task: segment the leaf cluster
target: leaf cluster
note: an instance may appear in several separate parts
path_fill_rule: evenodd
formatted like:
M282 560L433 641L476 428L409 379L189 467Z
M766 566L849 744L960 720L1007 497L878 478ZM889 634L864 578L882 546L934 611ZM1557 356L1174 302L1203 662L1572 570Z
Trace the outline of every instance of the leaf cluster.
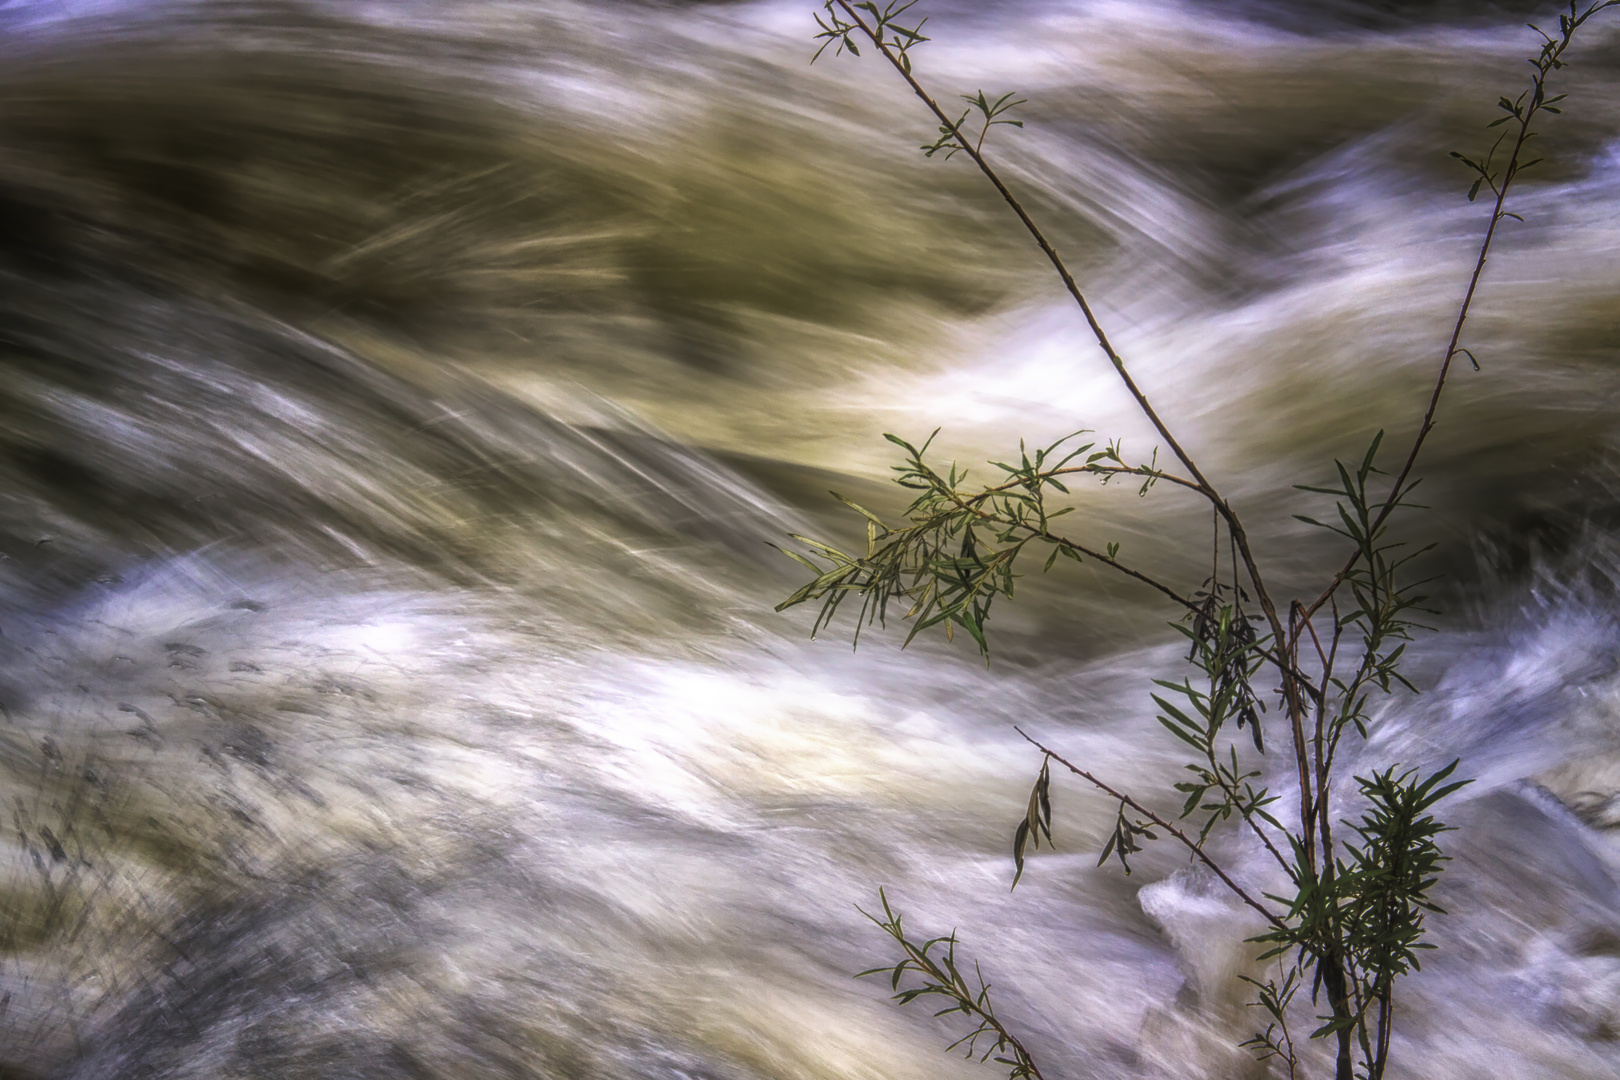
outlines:
M1042 768L1032 789L1026 815L1016 827L1013 848L1015 863L1015 873L1012 884L1014 890L1022 875L1026 845L1032 840L1037 851L1044 831L1048 846L1053 846L1051 836L1050 759L1043 759Z
M899 21L919 0L892 0L881 8L871 0L823 0L823 12L815 16L819 31L813 36L821 43L812 58L812 64L830 46L835 46L835 56L847 51L858 57L861 53L857 38L864 37L877 45L908 78L913 74L910 50L932 39L921 33L926 17L908 28ZM975 155L979 154L991 127L999 125L1024 127L1022 120L1008 119L1005 114L1028 101L1009 92L993 99L981 89L974 95L960 95L968 104L954 123L942 114L938 140L920 147L928 158L944 150L947 160L960 150L969 149ZM976 138L966 132L965 126L976 109L980 124ZM870 16L870 23L860 19L860 11Z
M1264 661L1265 640L1258 638L1248 620L1229 604L1212 613L1205 604L1196 610L1192 627L1171 624L1193 642L1191 660L1204 673L1207 690L1196 689L1188 679L1179 683L1157 679L1153 681L1179 701L1157 694L1150 695L1160 711L1156 719L1167 731L1199 752L1199 760L1184 766L1193 778L1172 785L1183 798L1181 820L1201 811L1206 815L1192 844L1199 850L1217 824L1237 818L1248 823L1275 856L1277 851L1259 826L1262 822L1278 830L1286 829L1266 808L1279 798L1252 783L1263 772L1241 768L1235 743L1221 744L1222 733L1230 720L1240 729L1248 723L1257 749L1263 750L1252 680ZM1127 875L1130 871L1127 856L1141 850L1136 839L1156 840L1147 822L1129 820L1121 799L1113 836L1103 850L1099 866L1115 851Z
M814 15L820 31L814 37L822 42L812 58L812 64L829 45L836 45L835 56L846 50L858 57L860 53L855 37L859 34L868 36L893 52L908 75L912 67L908 53L910 49L931 39L920 33L926 17L908 29L897 20L920 0L893 0L880 9L876 3L865 0L851 4L825 0L823 8L826 19L820 14ZM870 26L862 25L854 11L867 11L875 21Z
M947 160L960 150L966 149L971 145L974 153L979 153L992 126L1003 124L1023 128L1023 121L1004 118L1004 114L1017 106L1027 103L1027 99L1012 100L1017 92L1008 92L991 102L982 88L974 96L961 95L969 104L956 121L939 125L939 138L933 143L919 147L927 158L944 151ZM976 139L970 138L963 128L975 110L980 114L980 128Z
M1116 856L1127 876L1131 874L1128 857L1144 850L1138 840L1153 841L1159 838L1152 830L1155 823L1126 815L1127 805L1122 799L1118 806L1114 828L1099 857L1097 866L1105 865L1111 855Z
M1285 827L1265 808L1278 800L1265 788L1255 788L1252 782L1262 771L1241 769L1235 744L1220 745L1221 733L1229 720L1241 728L1248 715L1252 733L1260 730L1252 712L1253 692L1250 681L1260 664L1258 641L1233 651L1229 622L1224 622L1215 647L1197 643L1210 688L1206 693L1187 682L1153 681L1183 700L1180 706L1160 694L1150 695L1161 711L1157 719L1166 730L1199 752L1201 760L1184 766L1195 778L1172 785L1185 798L1180 816L1184 819L1201 809L1208 815L1197 836L1201 844L1219 822L1231 820L1235 813L1242 820L1258 819L1280 830Z
M1244 614L1241 604L1248 597L1240 586L1226 586L1212 575L1205 588L1193 596L1197 606L1182 620L1192 625L1171 624L1191 642L1187 660L1202 669L1208 679L1211 693L1221 707L1221 716L1232 715L1239 731L1248 726L1256 751L1265 753L1264 735L1258 717L1267 710L1253 689L1253 680L1266 657L1266 648L1270 641L1259 636L1253 624L1259 620Z
M1446 782L1460 763L1456 760L1419 782L1416 769L1395 777L1395 767L1356 780L1371 805L1359 822L1350 826L1361 842L1346 844L1347 858L1340 861L1335 884L1342 898L1340 909L1348 961L1367 979L1378 985L1411 969L1420 969L1416 951L1435 948L1422 940L1424 913L1445 913L1427 897L1438 879L1441 863L1448 860L1436 843L1437 836L1451 830L1428 812L1435 804L1473 781Z
M1286 926L1249 939L1270 947L1258 958L1292 957L1296 971L1314 972L1312 999L1316 999L1329 963L1339 965L1349 979L1353 1007L1319 1018L1323 1023L1310 1034L1313 1040L1352 1030L1365 1053L1368 1076L1381 1075L1383 1054L1374 1048L1374 1040L1387 1049L1388 1025L1384 1016L1370 1023L1369 1012L1378 1006L1387 1010L1395 977L1420 967L1418 953L1435 947L1424 939L1424 915L1443 911L1429 896L1446 858L1435 839L1449 829L1428 812L1440 801L1472 781L1445 783L1459 764L1455 761L1421 780L1414 769L1397 776L1394 768L1356 779L1361 793L1371 804L1358 822L1343 821L1359 838L1319 871L1312 868L1299 840L1293 837L1295 861L1288 869L1297 891L1293 897L1267 896L1288 906Z
M1009 1080L1042 1080L1041 1074L1022 1044L1004 1027L996 1015L990 994L991 986L985 980L978 964L974 963L974 982L968 982L954 955L958 941L955 933L921 941L910 938L904 929L902 915L892 909L883 889L878 889L883 911L881 919L857 907L859 911L886 933L901 947L902 957L893 967L880 967L861 972L856 977L888 975L893 999L904 1005L923 998L944 998L944 1007L933 1013L937 1017L959 1014L977 1023L973 1029L947 1046L947 1051L965 1047L965 1055L1007 1066ZM901 986L909 973L921 980Z
M1555 37L1534 24L1527 25L1543 39L1538 55L1528 60L1534 70L1530 86L1513 99L1502 95L1497 106L1505 114L1490 122L1486 127L1494 128L1516 122L1516 128L1510 128L1501 134L1483 159L1477 160L1454 151L1449 155L1477 175L1468 192L1468 201L1474 201L1484 185L1498 198L1497 216L1523 220L1519 215L1500 210L1500 203L1507 186L1520 173L1542 162L1542 157L1520 162L1519 151L1538 134L1529 128L1537 112L1562 113L1557 106L1567 95L1546 96L1546 82L1551 73L1568 66L1562 57L1578 28L1597 13L1620 2L1616 0L1599 0L1583 10L1572 0L1567 13L1559 14L1559 32ZM1517 130L1512 153L1504 170L1494 168L1495 155L1509 134Z
M1083 430L1031 451L1021 441L1017 463L991 462L1005 477L999 485L968 488L969 473L953 464L942 473L925 460L937 430L920 448L892 433L884 437L904 451L904 463L893 467L898 485L917 494L903 513L905 524L893 528L876 513L834 492L833 496L866 520L867 546L864 556L795 533L791 536L810 550L804 554L779 549L816 575L775 608L779 611L810 601L822 601L811 635L830 623L847 596L861 596L855 642L862 626L886 625L890 604L903 601L908 605L904 618L912 621L906 645L923 631L942 624L951 638L958 627L966 632L989 660L985 626L996 598L1015 595L1015 564L1027 545L1035 541L1050 546L1043 573L1061 556L1080 562L1086 555L1115 563L1119 545L1110 543L1106 554L1095 552L1053 531L1053 522L1074 510L1074 506L1051 507L1048 493L1071 494L1063 477L1089 473L1105 480L1126 471L1150 481L1162 475L1153 465L1124 466L1116 443L1073 464L1096 444L1071 445Z
M1239 979L1256 987L1256 1000L1249 1006L1263 1009L1270 1018L1266 1028L1240 1043L1240 1048L1251 1050L1260 1062L1275 1058L1287 1064L1291 1080L1296 1075L1297 1059L1288 1025L1287 1013L1300 987L1300 972L1297 966L1283 971L1281 983L1271 978L1263 982L1246 975L1240 975Z
M1346 727L1353 725L1363 739L1368 736L1367 690L1374 686L1387 694L1397 685L1416 693L1416 688L1400 671L1400 664L1413 630L1431 628L1410 618L1413 612L1434 613L1423 605L1428 597L1415 591L1433 579L1406 582L1401 574L1410 562L1434 549L1433 543L1404 553L1405 542L1388 540L1390 510L1421 507L1409 500L1419 481L1414 481L1380 499L1368 492L1369 477L1383 474L1374 465L1384 434L1379 430L1355 471L1336 459L1338 487L1299 485L1299 489L1336 497L1337 526L1303 515L1295 515L1299 520L1350 539L1361 556L1343 577L1355 604L1347 613L1335 614L1332 630L1334 643L1345 631L1356 631L1361 639L1361 663L1347 681L1334 673L1333 656L1323 658L1325 682L1318 704L1327 712L1329 688L1338 693L1326 726L1327 749L1323 767L1331 767L1334 749Z

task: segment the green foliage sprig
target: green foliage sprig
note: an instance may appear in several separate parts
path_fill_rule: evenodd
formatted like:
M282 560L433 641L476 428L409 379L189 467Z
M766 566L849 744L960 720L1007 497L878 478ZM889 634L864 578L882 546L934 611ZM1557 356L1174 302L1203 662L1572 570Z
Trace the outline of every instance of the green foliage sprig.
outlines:
M1090 475L1106 481L1122 474L1143 478L1142 495L1158 480L1187 484L1151 463L1126 465L1116 443L1093 453L1094 442L1071 446L1082 430L1031 452L1020 442L1018 463L991 462L1006 477L996 486L968 487L969 473L952 464L942 472L925 460L934 435L918 447L894 434L884 436L906 453L903 463L893 467L898 485L917 494L903 513L906 524L893 528L880 515L834 492L833 496L865 519L868 546L864 555L849 553L824 542L793 534L809 550L803 554L778 548L817 575L775 608L780 611L812 600L822 604L811 634L827 626L849 594L862 597L855 639L861 626L885 625L892 602L908 602L905 618L912 621L906 644L926 629L942 625L951 639L957 627L968 633L988 662L989 646L984 627L997 596L1013 597L1016 587L1015 564L1032 542L1047 549L1044 572L1061 556L1078 562L1091 557L1181 600L1177 592L1117 560L1119 544L1111 543L1101 552L1057 532L1052 524L1075 509L1072 505L1054 509L1047 503L1051 492L1070 494L1065 478Z
M1332 797L1338 753L1346 733L1369 736L1372 696L1416 689L1400 669L1426 600L1409 570L1432 545L1410 549L1389 534L1395 511L1415 509L1413 468L1430 432L1455 357L1480 363L1461 338L1492 245L1512 183L1541 159L1524 159L1539 114L1558 114L1565 96L1547 93L1578 28L1620 0L1570 4L1555 35L1543 32L1529 87L1516 98L1501 97L1497 142L1480 158L1453 153L1475 176L1468 199L1489 188L1494 205L1417 433L1392 480L1376 466L1384 432L1378 432L1356 468L1335 461L1337 484L1299 487L1333 499L1335 521L1295 516L1350 541L1349 555L1315 600L1276 604L1241 517L1176 437L1117 352L1062 258L985 156L986 136L1024 99L978 91L958 117L948 114L914 76L912 51L930 39L897 21L916 4L823 0L817 40L856 55L870 43L938 121L939 138L921 148L927 156L964 154L999 193L1063 282L1112 368L1174 460L1173 470L1160 467L1157 448L1146 462L1130 464L1116 441L1076 443L1086 430L991 466L1001 474L992 485L974 485L956 464L935 467L927 458L933 435L919 447L894 434L886 435L904 454L895 480L915 495L898 524L833 493L866 522L864 555L798 535L807 552L783 551L814 575L776 609L819 601L812 635L825 628L851 593L862 597L855 628L886 623L891 602L904 601L909 641L930 627L966 631L988 664L987 622L995 599L1014 596L1020 558L1029 546L1046 553L1043 573L1060 557L1091 560L1157 591L1177 606L1192 674L1155 681L1158 723L1195 756L1174 788L1187 829L1018 729L1042 756L1041 769L1013 838L1014 888L1023 877L1029 845L1052 844L1051 763L1055 761L1115 802L1115 824L1098 865L1115 856L1129 874L1129 858L1163 836L1176 841L1267 924L1252 941L1279 972L1264 981L1245 975L1268 1025L1242 1043L1262 1060L1279 1060L1294 1080L1302 1064L1289 1024L1309 1003L1317 1010L1310 1038L1334 1041L1335 1080L1382 1080L1395 1024L1395 985L1427 949L1425 918L1442 911L1431 897L1446 858L1436 840L1449 829L1430 811L1468 781L1449 781L1458 761L1426 776L1392 767L1355 779L1362 817L1337 821L1353 839L1335 840ZM1160 481L1209 503L1213 521L1211 573L1199 589L1185 590L1120 561L1117 541L1090 547L1078 533L1069 484L1087 476L1103 484L1129 476L1145 498ZM982 975L975 990L955 964L956 935L915 943L880 889L884 919L869 916L902 947L903 958L887 972L898 1001L938 995L977 1026L955 1046L988 1038L1012 1080L1040 1076L1032 1059L995 1016ZM1253 895L1205 849L1220 824L1240 821L1294 886L1292 895ZM1287 729L1280 743L1298 779L1298 818L1260 781L1266 772L1242 756L1232 733L1247 729L1256 755L1268 753L1261 718L1274 691ZM1219 550L1224 536L1231 558L1230 576L1222 581ZM901 989L908 972L923 982Z
M826 18L819 14L815 16L820 31L814 38L823 42L811 59L813 63L829 45L836 44L835 55L840 55L846 50L856 57L860 55L857 38L863 35L871 38L882 49L892 50L892 54L905 72L910 73L909 49L930 39L920 33L924 18L908 29L899 23L898 19L920 0L893 0L880 10L876 3L865 0L850 5L828 0L823 5ZM857 10L868 12L873 21L868 25L853 13ZM848 12L852 21L845 21L843 12Z
M947 1004L934 1013L935 1017L959 1014L976 1023L972 1030L947 1046L947 1052L963 1046L967 1057L978 1056L981 1061L992 1060L1008 1068L1009 1080L1045 1080L1026 1048L997 1018L990 996L991 987L978 965L974 964L974 984L968 983L956 960L956 933L917 942L905 933L902 916L892 909L881 887L879 893L884 918L860 911L898 944L904 956L896 965L862 971L856 978L887 974L894 999L905 1005L921 998L943 998ZM909 973L921 977L919 982L901 986Z
M972 146L975 152L982 152L984 141L992 127L999 123L1022 128L1023 121L1002 118L1005 113L1018 106L1027 103L1027 99L1012 100L1017 92L1007 92L992 102L981 88L974 96L961 95L970 105L955 122L942 124L939 129L939 137L934 143L921 146L925 156L932 157L944 149L946 160L967 146L963 138L964 125L975 108L981 115L981 128Z
M1474 201L1484 184L1500 201L1513 178L1545 160L1541 158L1520 162L1520 150L1538 134L1530 126L1538 112L1558 114L1563 111L1556 106L1568 95L1546 96L1546 82L1551 73L1567 66L1562 56L1572 42L1575 31L1597 13L1620 2L1616 0L1601 0L1582 11L1572 2L1568 12L1559 14L1559 35L1550 35L1534 24L1528 24L1543 40L1538 56L1528 59L1534 70L1530 86L1513 99L1502 96L1497 105L1506 114L1486 126L1492 129L1517 121L1517 136L1507 165L1501 171L1492 167L1496 153L1514 128L1510 128L1501 134L1482 160L1477 161L1455 150L1450 155L1477 175L1468 192L1469 201ZM1518 214L1504 213L1500 216L1523 220Z
M1273 977L1263 982L1246 975L1239 975L1240 979L1256 988L1256 1000L1250 1003L1250 1007L1263 1009L1270 1018L1265 1031L1256 1033L1238 1045L1254 1052L1259 1062L1278 1058L1287 1066L1290 1080L1294 1080L1297 1074L1298 1058L1288 1026L1287 1014L1300 987L1300 974L1298 966L1283 970L1281 984Z
M1011 888L1016 888L1024 870L1024 855L1027 844L1032 841L1038 851L1043 832L1049 846L1053 846L1051 831L1050 770L1050 759L1044 759L1036 781L1032 789L1025 818L1015 829L1013 848L1015 872Z
M1424 914L1444 912L1429 896L1446 858L1434 839L1449 828L1427 813L1437 802L1473 781L1443 783L1458 767L1455 761L1420 781L1414 769L1395 777L1395 768L1355 779L1370 807L1358 824L1346 822L1362 842L1346 844L1332 875L1318 875L1305 865L1303 848L1295 842L1296 861L1287 868L1297 889L1294 897L1267 896L1288 906L1286 926L1249 939L1271 947L1257 959L1291 958L1283 989L1295 986L1304 972L1314 972L1314 988L1321 988L1327 977L1326 962L1337 960L1348 978L1352 1007L1321 1017L1312 1039L1353 1032L1363 1052L1366 1076L1382 1076L1393 1028L1394 980L1407 971L1419 969L1418 952L1436 947L1424 939ZM1280 1001L1275 983L1268 983L1274 1001ZM1376 1021L1369 1024L1368 1013L1376 1008ZM1264 998L1260 1003L1279 1018ZM1268 1050L1277 1050L1258 1035Z

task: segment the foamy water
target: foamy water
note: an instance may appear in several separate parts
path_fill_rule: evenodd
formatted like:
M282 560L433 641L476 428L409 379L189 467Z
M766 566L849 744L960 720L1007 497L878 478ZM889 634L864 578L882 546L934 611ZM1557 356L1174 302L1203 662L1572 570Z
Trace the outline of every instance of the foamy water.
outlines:
M35 1077L363 1077L970 1078L991 1068L939 1053L953 1030L850 975L886 959L885 940L860 914L882 885L918 931L958 930L1049 1077L1263 1076L1242 1050L1252 916L1162 844L1121 872L1095 865L1114 807L1060 780L1053 851L1036 855L1014 893L1009 843L1038 765L1015 721L1137 793L1165 792L1183 758L1152 721L1149 678L1177 676L1184 656L1153 594L1081 566L1029 581L995 619L989 670L960 642L807 633L809 615L772 613L797 578L763 543L791 531L853 537L826 488L894 512L885 430L926 437L966 463L1086 426L1146 454L1153 444L1060 291L968 168L913 152L932 127L876 63L810 56L808 4L217 3L8 5L0 73L0 705L6 801L0 1074ZM1342 556L1290 515L1321 510L1292 484L1318 482L1381 427L1409 439L1484 221L1445 151L1474 148L1530 45L1510 13L1049 2L938 11L918 72L942 94L1013 88L1032 99L999 159L1069 256L1142 383L1245 515L1278 581L1305 591ZM1420 639L1409 668L1424 694L1391 698L1351 769L1463 761L1432 961L1403 986L1392 1076L1610 1077L1620 1065L1620 738L1614 535L1616 38L1600 26L1578 48L1542 177L1522 189L1469 325L1484 371L1458 373L1425 459L1430 510L1407 527L1440 543L1439 632ZM1174 491L1081 491L1077 533L1195 589L1206 572L1207 512ZM1237 833L1216 840L1219 857L1263 890L1272 871Z

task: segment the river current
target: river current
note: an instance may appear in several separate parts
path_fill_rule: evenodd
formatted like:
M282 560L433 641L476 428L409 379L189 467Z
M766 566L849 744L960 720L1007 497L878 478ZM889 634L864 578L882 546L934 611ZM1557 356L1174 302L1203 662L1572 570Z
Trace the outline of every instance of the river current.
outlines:
M14 0L0 5L0 708L0 1078L963 1080L1000 1074L940 1050L961 1029L850 975L889 959L888 942L862 917L881 885L917 932L958 932L1049 1077L1264 1077L1238 1043L1257 1026L1235 976L1251 972L1253 920L1164 842L1137 857L1133 876L1096 864L1115 808L1058 777L1054 834L1012 893L1010 839L1040 762L1013 723L1169 810L1184 757L1153 721L1150 680L1186 670L1162 597L1089 563L1031 575L993 618L989 667L966 642L872 630L852 652L847 620L809 641L810 612L771 610L801 579L767 544L792 531L862 542L828 488L894 514L892 431L969 465L1086 427L1146 457L1155 444L1057 282L967 161L922 157L935 126L881 64L814 51L809 0L706 4L547 0ZM1332 512L1309 492L1380 430L1409 446L1489 211L1447 151L1488 148L1494 101L1525 79L1530 4L924 2L932 17L916 70L940 96L1017 90L1025 127L996 129L989 148L1064 253L1144 388L1243 514L1285 594L1315 592L1344 553L1293 515ZM1399 521L1440 578L1407 671L1422 692L1387 698L1353 769L1462 761L1431 957L1403 987L1392 1076L1607 1078L1620 1067L1620 46L1620 20L1582 31L1537 167L1516 194L1464 338L1482 368L1457 370L1421 466L1428 509ZM1207 574L1208 513L1178 491L1077 489L1073 533L1193 590ZM1219 832L1213 848L1246 879L1274 889L1251 844Z

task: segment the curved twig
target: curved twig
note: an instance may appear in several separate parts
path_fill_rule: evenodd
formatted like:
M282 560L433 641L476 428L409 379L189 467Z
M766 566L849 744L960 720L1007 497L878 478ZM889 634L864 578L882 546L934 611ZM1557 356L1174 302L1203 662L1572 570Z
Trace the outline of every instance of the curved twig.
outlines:
M1574 30L1593 14L1607 5L1595 3L1586 13L1568 22L1561 39L1546 57L1535 82L1535 95L1521 117L1515 141L1499 187L1488 227L1483 239L1417 434L1387 497L1373 520L1369 535L1376 533L1408 492L1407 482L1427 437L1436 425L1435 418L1452 362L1459 353L1467 351L1460 347L1460 338L1486 264L1497 226L1507 215L1503 210L1508 191L1520 170L1519 162L1524 146L1533 133L1530 126L1535 116L1545 106L1545 74L1561 66L1560 58L1571 42ZM1363 555L1358 546L1319 597L1304 610L1306 618L1312 617L1343 583Z
M1196 489L1210 501L1224 519L1255 590L1256 597L1278 643L1278 657L1286 659L1288 635L1267 588L1240 519L1166 425L1127 369L1065 263L1016 197L957 124L924 89L898 55L847 0L835 1L885 58L967 153L1017 216L1057 272L1066 289L1081 310L1097 342L1143 414L1190 473ZM1299 690L1292 666L1280 662L1284 695L1288 703L1301 796L1301 819L1308 834L1312 798L1311 781ZM1307 851L1314 854L1314 844L1308 842Z
M1154 823L1185 845L1195 857L1205 864L1240 900L1261 914L1276 929L1286 931L1290 929L1282 919L1254 898L1205 853L1201 844L1160 816L1144 807L1128 795L1114 788L1091 773L1081 769L1039 742L1015 725L1015 730L1041 752Z

